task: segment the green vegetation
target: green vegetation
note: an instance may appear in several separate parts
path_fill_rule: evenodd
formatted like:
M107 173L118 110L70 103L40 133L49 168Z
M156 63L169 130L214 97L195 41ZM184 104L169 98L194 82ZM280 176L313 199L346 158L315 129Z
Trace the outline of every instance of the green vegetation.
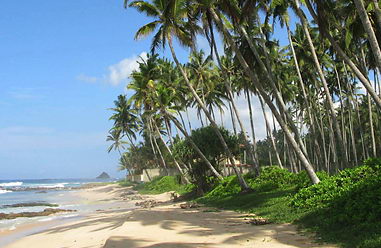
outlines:
M136 190L140 193L145 194L159 194L171 191L174 191L180 194L184 194L190 192L194 189L193 185L189 185L181 184L181 179L180 177L172 176L166 176L162 177L156 177L150 182L145 183L136 185L134 188Z
M337 243L345 247L377 248L381 246L381 159L369 159L361 166L344 170L336 175L329 176L325 173L320 174L325 178L318 185L308 185L309 181L305 172L295 174L275 166L261 168L261 175L257 177L247 174L245 178L253 191L248 193L241 193L241 189L236 176L225 177L221 182L216 183L212 189L204 195L196 199L197 202L218 208L228 209L248 213L254 213L275 223L295 223L303 228L314 232L324 241ZM181 194L189 193L191 189L195 190L194 186L181 185L176 177L157 178L151 182L139 186L142 192L149 193L162 193L166 191L176 191Z
M175 168L183 179L201 198L197 200L214 206L254 212L277 222L297 222L316 232L325 239L341 243L348 247L380 247L379 227L380 215L380 160L369 160L362 166L357 166L368 157L381 157L381 81L379 77L381 69L381 2L374 0L333 1L285 0L253 1L228 1L152 0L134 1L125 0L125 7L134 9L149 17L150 22L138 29L134 38L152 37L151 53L139 61L139 67L131 75L127 88L132 91L130 96L120 95L114 103L113 113L110 119L114 121L108 140L113 142L109 149L120 152L120 169L129 174L139 174L150 168L160 168L164 171ZM164 177L140 186L142 191L159 193L169 190L184 191L177 178ZM256 108L262 110L267 137L257 141L255 125L262 125L257 120ZM189 51L189 60L179 61L177 42ZM197 49L200 36L204 36L210 46L210 53ZM170 48L171 59L157 54L159 48ZM245 164L250 170L249 175L242 175L236 163ZM287 44L281 45L277 37L279 33L287 34ZM235 175L223 178L227 163ZM359 89L364 85L365 93Z

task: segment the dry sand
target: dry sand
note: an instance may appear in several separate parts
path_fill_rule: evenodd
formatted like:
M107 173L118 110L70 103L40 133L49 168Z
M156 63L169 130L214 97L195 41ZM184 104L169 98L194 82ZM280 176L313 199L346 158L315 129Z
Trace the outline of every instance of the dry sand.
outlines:
M145 200L150 199L164 202L158 206L148 209L139 208L131 211L127 209L132 205L129 200L123 200L126 189L113 185L84 190L78 193L91 202L98 201L116 203L106 209L95 211L81 220L57 226L36 234L30 235L10 244L5 248L67 248L71 247L86 248L98 247L111 248L162 247L176 248L205 247L231 247L280 248L303 247L309 248L320 247L336 247L329 245L321 245L314 243L312 237L304 236L297 232L295 226L288 224L274 224L255 226L248 224L243 214L230 211L224 211L216 212L204 207L187 209L179 208L180 203L172 203L169 193L153 196L144 196Z

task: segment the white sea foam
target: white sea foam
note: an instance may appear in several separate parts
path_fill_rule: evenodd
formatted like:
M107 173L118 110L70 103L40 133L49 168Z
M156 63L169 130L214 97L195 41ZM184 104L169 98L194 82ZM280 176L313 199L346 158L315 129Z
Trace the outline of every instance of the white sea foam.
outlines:
M12 191L4 190L0 189L0 194L4 194L10 192Z
M45 222L50 221L56 219L56 217L50 217L46 218L38 220L40 222Z
M13 225L7 230L12 231L16 229L16 227L17 226Z
M57 184L42 184L37 186L40 188L48 188L46 189L53 188L64 188L66 184L69 184L67 183L59 183Z
M22 182L10 182L8 183L0 183L0 187L13 187L20 186L24 183Z

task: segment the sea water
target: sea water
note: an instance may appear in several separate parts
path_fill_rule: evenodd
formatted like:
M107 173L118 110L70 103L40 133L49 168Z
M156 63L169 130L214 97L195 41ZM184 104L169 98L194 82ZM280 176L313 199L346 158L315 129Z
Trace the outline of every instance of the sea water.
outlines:
M72 210L76 210L78 212L70 212L52 216L47 216L27 218L19 218L8 220L0 220L0 234L4 231L16 229L19 226L26 223L41 222L50 221L55 219L72 218L78 216L84 210L84 206L80 204L81 200L77 195L72 193L85 184L89 183L104 182L111 182L116 180L114 179L32 179L28 180L0 180L0 213L40 212L47 208L56 208ZM37 202L53 204L59 205L55 207L43 206L19 207L12 207L6 206L21 203L35 203Z

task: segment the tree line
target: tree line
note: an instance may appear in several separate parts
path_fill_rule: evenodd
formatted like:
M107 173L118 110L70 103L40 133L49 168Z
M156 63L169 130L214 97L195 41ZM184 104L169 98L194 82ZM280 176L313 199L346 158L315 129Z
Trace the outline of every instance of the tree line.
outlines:
M137 30L135 39L152 36L151 53L139 62L139 69L133 72L127 88L133 92L132 96L120 95L114 103L113 114L110 119L115 121L107 140L114 142L109 150L115 149L119 151L122 168L134 170L160 166L164 168L175 167L188 183L191 179L192 165L182 157L178 156L181 142L186 140L188 146L215 178L221 178L221 171L202 145L195 140L197 136L189 118L189 109L196 108L201 127L209 128L223 150L217 155L232 165L243 191L250 189L234 162L243 151L253 173L259 174L259 166L275 164L297 172L304 169L314 185L320 182L316 170L324 170L331 173L356 165L366 158L381 156L381 88L379 78L381 66L381 9L377 0L329 1L269 0L256 1L230 0L172 0L126 1L125 8L132 8L149 17L151 21ZM267 136L265 140L257 141L253 113L253 98L258 99L265 118ZM189 50L189 62L180 63L173 43L177 42ZM274 36L278 22L287 33L288 44L282 47ZM247 100L249 123L245 123L236 101L239 96ZM233 126L233 135L217 125L217 121L229 115ZM198 36L204 36L211 48L207 51L197 50ZM168 47L171 52L171 58L160 58L156 51ZM231 135L237 137L238 143L229 142ZM265 108L270 108L271 116L265 114ZM359 88L364 88L366 93L360 93ZM218 47L223 47L223 55L220 51ZM136 142L140 134L142 141ZM235 152L238 144L240 152Z

